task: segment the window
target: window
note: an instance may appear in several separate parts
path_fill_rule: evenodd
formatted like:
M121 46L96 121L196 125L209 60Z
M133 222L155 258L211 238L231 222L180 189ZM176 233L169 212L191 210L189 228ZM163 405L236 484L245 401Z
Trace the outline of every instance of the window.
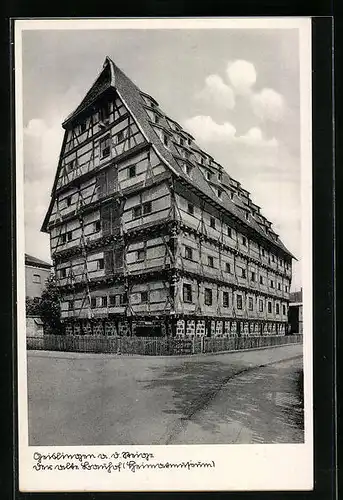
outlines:
M280 266L283 266L283 261L281 257L279 261Z
M263 312L264 307L262 306L264 306L263 301L261 298L259 301L259 311L262 312Z
M116 295L109 295L109 305L111 306L115 306L116 304Z
M276 303L276 314L279 315L280 313L280 307L279 303Z
M210 227L215 229L215 219L214 217L210 217Z
M255 272L251 272L251 281L254 282L256 281L256 273Z
M222 174L220 171L218 174L218 181L221 182L222 180Z
M190 203L188 203L187 208L188 213L192 215L194 215L194 205L193 205Z
M66 199L66 202L68 207L71 206L72 200L72 196L68 196Z
M288 293L288 287L289 286L285 285L285 292Z
M140 300L141 298L140 302L143 303L147 303L148 301L148 292L146 291L142 291L140 295Z
M104 259L102 258L100 259L98 259L97 269L99 270L103 270L104 268Z
M124 132L125 131L121 130L117 133L116 138L116 142L117 144L121 142L122 140L123 142L124 136Z
M272 280L270 280L270 287L273 288L274 288L274 281Z
M182 147L184 145L184 141L183 138L180 137L179 142Z
M138 251L137 249L136 260L137 261L143 261L145 258L145 249L139 249Z
M275 260L275 256L273 255L271 255L272 261L274 264Z
M245 279L246 279L246 271L243 267L241 270L241 277Z
M253 299L254 298L250 297L248 299L248 307L249 311L253 311Z
M109 305L112 306L118 307L122 305L123 305L123 295L121 294L118 294L114 295L110 295L109 298Z
M151 213L152 209L152 204L150 201L143 204L143 214L146 214Z
M261 251L263 258L265 255L265 251L263 247L261 250Z
M38 274L34 274L33 277L33 283L39 283L37 284L41 283L41 276Z
M225 291L223 293L223 307L229 307L229 293Z
M96 302L96 297L91 297L91 308L96 308L97 303Z
M212 176L212 173L211 172L207 170L206 172L206 176L207 180L211 180Z
M225 269L227 273L231 273L231 267L229 262L226 262L225 267Z
M227 230L227 234L231 239L232 237L232 230L228 225Z
M205 288L205 305L212 305L212 290L207 288Z
M136 176L136 165L130 165L128 168L128 178L132 178Z
M237 295L237 309L242 310L242 297L241 295Z
M204 164L204 159L202 156L200 159L200 162L203 166Z
M110 111L110 107L108 102L104 104L100 110L100 120L104 122L105 122L109 119Z
M80 123L80 132L82 133L86 131L86 121L84 121Z
M247 211L245 211L245 217L248 221L249 219L249 212Z
M73 300L69 300L68 303L68 310L73 310L74 306L74 302Z
M70 232L67 232L67 238L68 242L72 241L72 231L68 231Z
M100 154L101 158L105 158L109 156L110 154L110 136L108 133L104 138L100 140Z
M208 266L212 268L214 267L214 258L212 256L208 256Z
M280 291L281 289L281 285L279 282L277 285L278 290Z
M136 218L141 216L142 214L142 206L140 205L133 207L132 212L133 210L133 218Z
M100 220L96 220L98 221L95 221L94 226L94 230L95 232L99 232L101 229L101 224Z
M188 164L186 163L184 164L185 172L188 176L191 176L192 171L192 167Z
M260 275L259 280L260 284L263 284L263 277L261 276Z
M60 268L60 278L66 278L66 268L62 268L61 270Z
M220 198L221 200L222 196L222 190L220 189L219 188L217 192L218 198Z
M246 237L242 236L242 242L243 246L247 246L247 241Z
M286 315L286 307L283 303L282 310L283 315Z
M163 144L167 147L168 147L168 143L169 143L167 135L164 134L163 137Z
M188 145L191 145L191 140L189 137L187 141Z
M66 242L66 233L62 233L64 234L61 234L61 244L65 244Z
M271 313L272 311L272 304L269 300L268 302L268 313Z
M103 296L101 297L100 298L100 307L107 307L108 299L107 301L107 296Z
M192 301L192 288L190 284L183 284L183 301L189 303L193 302Z
M185 258L189 260L193 260L193 252L192 248L191 248L187 246L185 248Z
M66 166L66 172L68 173L72 171L73 171L73 168L74 170L76 164L76 160L74 159L70 161Z

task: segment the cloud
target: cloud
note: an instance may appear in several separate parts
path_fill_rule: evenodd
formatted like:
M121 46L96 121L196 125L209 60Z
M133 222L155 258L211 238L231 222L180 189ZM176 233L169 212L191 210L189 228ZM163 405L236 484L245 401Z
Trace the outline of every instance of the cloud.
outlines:
M231 87L224 83L223 79L217 75L213 74L208 76L205 80L205 85L203 89L196 95L196 97L212 102L220 107L224 107L230 110L234 108L235 104L235 98L234 93Z
M60 126L48 126L44 120L37 118L32 118L24 129L24 166L25 180L33 181L47 176L51 177L55 173L57 166L61 145L63 134Z
M261 92L251 95L251 103L253 111L257 117L258 117L263 121L269 120L275 122L279 122L283 118L285 110L285 104L283 96L274 90L269 88L264 88Z
M256 69L252 63L244 60L237 60L233 62L229 62L226 70L228 78L232 86L237 94L242 95L249 93L251 89L254 85L256 83L257 77Z
M184 122L185 128L191 132L199 142L205 146L209 143L236 144L241 144L253 147L263 147L278 148L278 142L275 138L267 139L263 137L263 134L261 129L257 127L253 127L248 130L246 134L239 136L236 135L236 128L229 122L225 122L220 124L215 121L209 116L199 115L188 119Z
M199 115L186 120L184 123L186 129L190 131L200 142L225 142L229 141L233 139L236 133L236 129L231 123L227 122L220 124L216 123L210 116L205 116Z

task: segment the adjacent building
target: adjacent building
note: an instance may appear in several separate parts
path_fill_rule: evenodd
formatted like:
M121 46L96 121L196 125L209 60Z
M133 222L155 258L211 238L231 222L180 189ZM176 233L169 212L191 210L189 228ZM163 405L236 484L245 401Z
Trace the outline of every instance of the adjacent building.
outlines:
M51 271L52 265L44 261L30 255L25 254L25 281L26 297L32 298L36 298L40 297L45 287L46 282L50 275Z
M299 291L290 293L289 314L289 333L294 334L303 334L303 306L302 289Z
M62 124L65 131L50 203L42 228L50 237L51 251L57 283L62 295L61 310L67 333L117 335L220 336L270 334L284 335L287 329L290 285L292 274L292 256L243 186L229 175L226 169L196 144L195 139L174 120L163 112L154 98L140 89L107 57L100 74L80 104Z

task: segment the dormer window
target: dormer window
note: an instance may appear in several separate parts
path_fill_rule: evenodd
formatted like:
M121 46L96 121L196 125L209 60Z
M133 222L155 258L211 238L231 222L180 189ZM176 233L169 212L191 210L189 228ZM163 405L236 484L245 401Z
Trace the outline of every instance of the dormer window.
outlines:
M217 193L218 198L222 199L222 191L223 190L219 189L218 188Z
M163 143L167 148L169 144L169 142L168 138L166 134L163 134Z
M222 174L220 171L218 174L218 181L221 182L222 180Z
M183 138L180 138L180 145L183 146L184 145L184 141Z
M156 124L158 124L160 120L160 118L156 113L154 116L154 120Z
M192 172L192 167L188 164L185 163L184 166L185 173L190 177Z
M204 164L204 159L202 156L200 159L200 162L203 166Z
M84 121L80 123L80 133L82 133L86 131L86 121Z
M212 177L212 173L210 171L206 171L206 176L207 180L209 180L210 181Z

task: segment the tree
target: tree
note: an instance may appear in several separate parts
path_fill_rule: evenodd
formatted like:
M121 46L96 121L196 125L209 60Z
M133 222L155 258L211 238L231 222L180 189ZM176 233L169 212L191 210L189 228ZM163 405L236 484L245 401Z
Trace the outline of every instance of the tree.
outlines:
M26 300L26 313L28 314L40 316L44 324L45 332L51 334L62 334L63 330L61 321L60 300L60 295L59 290L56 284L55 276L51 275L47 280L45 289L44 289L40 298L31 299L27 297Z

